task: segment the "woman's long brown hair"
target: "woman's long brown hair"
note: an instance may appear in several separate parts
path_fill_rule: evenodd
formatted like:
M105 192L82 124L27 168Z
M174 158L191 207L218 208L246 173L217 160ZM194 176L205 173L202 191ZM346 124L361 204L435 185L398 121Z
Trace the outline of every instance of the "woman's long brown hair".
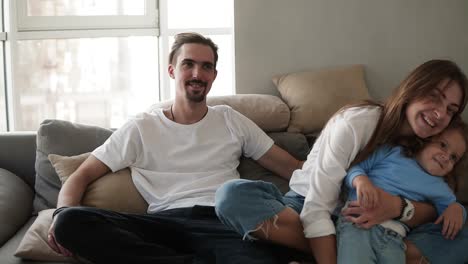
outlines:
M379 146L385 144L395 144L403 139L400 133L401 128L405 121L406 117L406 108L410 102L426 98L443 81L447 79L458 83L462 90L462 94L461 105L454 117L458 117L463 111L467 103L468 83L466 75L461 70L454 62L447 60L431 60L424 63L412 71L400 84L390 97L383 103L368 101L358 104L346 106L342 110L350 107L359 106L380 106L382 110L375 130L369 141L366 145L358 154L351 165L357 164L365 159Z

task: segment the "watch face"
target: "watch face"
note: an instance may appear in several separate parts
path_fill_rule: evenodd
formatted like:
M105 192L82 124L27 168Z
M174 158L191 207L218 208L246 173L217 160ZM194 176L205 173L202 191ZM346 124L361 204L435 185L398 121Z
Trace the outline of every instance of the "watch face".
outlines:
M413 214L414 216L414 210L415 212L414 208L412 208L408 210L405 214L405 218L412 218Z

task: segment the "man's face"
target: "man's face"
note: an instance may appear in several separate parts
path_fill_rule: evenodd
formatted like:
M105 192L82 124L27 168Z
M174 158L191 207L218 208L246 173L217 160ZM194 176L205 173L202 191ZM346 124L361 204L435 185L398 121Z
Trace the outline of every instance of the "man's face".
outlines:
M217 73L214 63L214 54L211 48L207 45L191 43L182 45L175 59L169 66L168 70L170 77L175 80L176 88L176 98L185 94L185 96L189 101L196 102L201 102L205 100L206 96L210 90L213 82L215 80Z
M457 129L448 129L437 136L420 151L417 156L418 163L430 174L436 176L444 176L448 174L459 160L464 154L466 149L466 144L461 131Z

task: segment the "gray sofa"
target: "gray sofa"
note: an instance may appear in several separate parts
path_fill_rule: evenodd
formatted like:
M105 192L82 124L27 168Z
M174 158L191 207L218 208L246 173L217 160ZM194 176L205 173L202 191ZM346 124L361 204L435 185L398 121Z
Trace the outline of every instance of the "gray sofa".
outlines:
M62 263L64 262L33 261L16 257L14 254L23 237L36 218L39 211L56 206L56 200L61 184L52 166L47 158L48 154L57 154L67 156L72 156L91 151L105 141L112 131L107 129L79 124L58 120L44 120L37 132L20 132L0 133L0 264L39 263ZM289 109L285 103L277 97L271 96L252 96L234 96L210 98L209 104L228 104L249 117L270 135L276 143L291 153L299 159L305 159L309 150L309 142L304 134L286 132L290 116ZM238 170L243 178L266 180L275 183L283 191L287 191L288 185L286 181L259 166L253 160L242 158ZM152 107L163 107L164 104Z
M105 141L112 131L107 129L91 126L83 125L57 120L44 120L37 132L26 132L0 133L0 264L39 263L53 263L49 261L38 262L15 257L14 254L23 237L36 218L38 211L55 207L57 195L61 184L52 166L47 158L48 154L57 154L67 156L72 156L91 151ZM282 100L275 96L257 95L237 95L235 96L209 98L208 103L212 105L219 104L228 104L248 117L256 123L272 137L278 145L284 148L298 159L305 159L315 136L309 136L302 133L287 132L291 113L288 106ZM289 188L286 181L259 166L253 160L242 158L238 169L242 178L257 179L273 182L284 192ZM467 192L462 189L456 194L466 201ZM166 106L171 103L163 103L152 108Z

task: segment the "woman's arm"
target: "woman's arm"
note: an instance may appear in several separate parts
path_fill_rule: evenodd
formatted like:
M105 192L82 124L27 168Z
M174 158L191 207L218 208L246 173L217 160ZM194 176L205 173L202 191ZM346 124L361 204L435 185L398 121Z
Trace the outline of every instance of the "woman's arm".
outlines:
M290 184L291 188L300 193L306 192L304 205L300 215L306 238L311 239L318 239L328 236L334 236L335 232L335 226L330 216L338 204L340 189L347 170L349 166L359 152L367 143L371 136L377 122L380 112L378 108L354 108L341 112L333 117L327 124L316 141L302 169L295 172ZM314 249L313 243L308 243L312 251L320 253L320 249ZM308 183L308 187L304 186Z
M380 201L381 201L380 206L373 208L366 209L362 207L360 207L358 202L354 201L350 203L347 209L342 212L347 218L349 220L364 228L369 228L377 224L399 217L403 208L402 207L401 198L390 194L379 189ZM414 216L409 220L403 222L411 227L434 221L437 215L435 208L431 204L411 201L414 206L415 210Z

